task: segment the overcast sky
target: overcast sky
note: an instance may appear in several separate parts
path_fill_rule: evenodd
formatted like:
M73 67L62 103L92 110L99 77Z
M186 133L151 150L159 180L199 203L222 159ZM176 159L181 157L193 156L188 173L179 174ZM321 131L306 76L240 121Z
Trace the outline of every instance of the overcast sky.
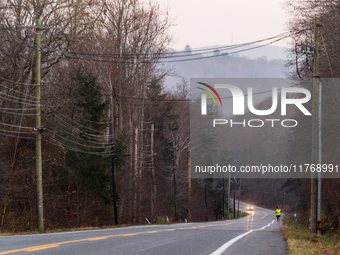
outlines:
M282 9L283 4L286 0L154 0L159 2L163 6L169 6L171 17L175 19L176 26L171 29L171 33L175 41L173 48L177 50L183 50L188 43L192 48L207 46L233 44L247 42L262 39L285 32L285 24L288 18L286 11ZM274 45L284 46L284 43Z

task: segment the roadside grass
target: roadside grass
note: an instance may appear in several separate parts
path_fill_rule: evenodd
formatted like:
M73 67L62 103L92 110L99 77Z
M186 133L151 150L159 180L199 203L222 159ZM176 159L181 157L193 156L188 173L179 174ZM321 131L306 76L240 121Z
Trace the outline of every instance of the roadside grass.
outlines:
M235 218L233 218L233 212L231 211L230 213L231 217L230 219L235 219L244 217L250 214L246 212L240 210L238 213L237 209L235 213ZM229 216L229 213L227 209L225 209L224 218L226 220L228 220L229 219L228 214Z
M298 224L291 220L290 216L286 214L283 220L284 225L282 228L282 232L284 236L284 240L287 242L288 250L288 255L329 255L340 254L340 241L335 238L331 236L323 235L319 237L315 234L311 234L305 226Z
M0 236L24 235L34 234L49 233L65 232L74 231L94 230L98 229L102 229L117 228L122 227L137 226L148 225L146 224L138 224L134 223L136 224L122 224L111 226L91 227L87 227L69 228L65 227L59 228L48 228L41 230L43 229L34 229L23 232L6 232L0 233ZM153 225L175 224L177 223L175 222L167 223L165 219L164 221L162 216L162 220L161 218L157 218L155 219L156 221ZM240 211L239 216L236 215L235 219L247 216L249 214L248 213ZM206 223L206 221L202 222L193 222L196 223ZM182 222L177 222L178 223L184 223Z
M241 211L240 211L238 216L236 212L236 216L235 219L241 218L246 216L250 214L249 213Z

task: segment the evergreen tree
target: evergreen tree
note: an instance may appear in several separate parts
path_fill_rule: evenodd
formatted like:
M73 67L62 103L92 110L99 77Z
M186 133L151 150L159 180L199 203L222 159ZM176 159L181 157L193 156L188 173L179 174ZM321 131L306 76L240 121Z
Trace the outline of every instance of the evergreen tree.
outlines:
M82 194L90 192L104 200L104 202L109 203L110 201L110 190L108 189L110 180L110 175L105 171L110 165L110 156L106 156L100 155L106 150L110 150L110 147L103 142L105 138L103 132L107 127L106 111L108 103L107 101L103 101L102 94L102 88L97 80L97 76L95 76L90 72L86 74L79 67L76 71L74 78L76 88L73 93L74 102L81 116L77 121L83 126L87 127L79 135L82 141L82 145L78 147L79 151L69 151L67 154L67 162L76 174L78 184L76 185L87 192L82 192ZM93 139L90 137L95 135L100 137L96 144L93 143ZM106 148L92 148L94 147L108 147Z

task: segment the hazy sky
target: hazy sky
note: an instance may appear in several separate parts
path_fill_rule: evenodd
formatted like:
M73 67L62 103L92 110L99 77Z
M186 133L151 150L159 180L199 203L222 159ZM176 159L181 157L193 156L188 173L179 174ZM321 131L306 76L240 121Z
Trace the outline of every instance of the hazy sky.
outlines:
M205 46L222 45L247 42L265 38L285 32L285 23L288 19L286 11L281 8L285 0L154 0L159 2L163 6L169 6L171 17L175 19L176 26L171 29L171 33L175 41L173 48L177 50L183 50L188 43L192 48ZM274 45L284 46L284 43Z

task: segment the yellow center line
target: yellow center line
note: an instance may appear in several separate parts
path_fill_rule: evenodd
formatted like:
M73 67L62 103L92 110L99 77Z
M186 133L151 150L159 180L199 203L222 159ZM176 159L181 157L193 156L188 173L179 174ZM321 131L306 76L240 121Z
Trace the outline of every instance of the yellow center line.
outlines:
M138 234L140 233L130 233L130 234L116 235L119 236L133 236Z
M261 218L261 219L265 218L268 214L265 212L266 215Z
M140 232L124 234L109 235L105 236L87 238L83 239L73 240L54 243L35 246L12 250L0 252L0 255L19 252L24 251L29 251L29 252L41 250L50 248L59 247L59 245L64 244L79 242L88 241L94 241L101 240L112 237L131 236L142 234L145 234L150 233L148 234L156 233L164 231L168 231L183 230L199 228L215 226L220 226L218 225L201 225L203 226L189 227L185 228L167 229L151 231ZM232 222L230 223L224 224L222 225L227 225L235 223L236 222Z
M166 229L164 230L159 230L156 232L165 231L173 231L177 229ZM140 232L143 233L145 232Z
M225 225L229 225L234 223L236 222L233 222L224 224Z
M35 251L45 249L57 247L60 245L53 244L49 244L47 245L42 245L38 247L32 247L25 250L29 251Z
M100 240L108 238L104 236L105 237L98 237L90 238L87 240L92 241Z

